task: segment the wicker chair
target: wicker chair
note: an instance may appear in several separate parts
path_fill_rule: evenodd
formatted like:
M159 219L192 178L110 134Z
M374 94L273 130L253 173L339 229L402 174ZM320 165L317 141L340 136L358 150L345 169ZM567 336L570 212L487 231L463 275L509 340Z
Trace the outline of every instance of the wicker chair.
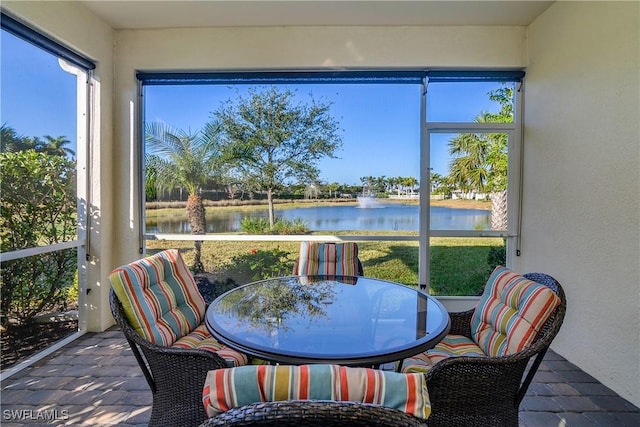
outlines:
M200 427L227 426L258 426L303 427L312 426L323 427L371 427L403 427L426 426L425 420L420 419L399 410L371 404L341 401L290 400L288 401L273 401L250 404L231 409L205 421Z
M108 278L111 283L110 300L113 317L125 336L152 392L153 401L150 425L194 426L207 419L201 400L202 387L208 372L216 369L247 364L247 356L225 346L214 339L207 330L204 321L206 303L200 293L193 277L178 249L168 249L119 267L112 271Z
M192 349L184 349L158 346L150 343L135 331L129 323L115 292L111 288L110 295L111 311L116 322L125 336L151 390L153 395L152 411L149 426L195 426L207 419L202 403L201 396L202 386L209 370L229 367L228 363L216 353L204 350Z
M560 299L560 303L544 324L533 343L518 353L499 357L478 356L468 357L450 357L433 365L426 374L432 412L429 420L429 426L483 426L518 426L518 416L519 406L531 381L552 341L560 329L566 310L566 299L563 289L555 279L548 275L540 273L530 273L522 276L549 287ZM470 323L474 310L459 313L451 313L451 333L471 337Z

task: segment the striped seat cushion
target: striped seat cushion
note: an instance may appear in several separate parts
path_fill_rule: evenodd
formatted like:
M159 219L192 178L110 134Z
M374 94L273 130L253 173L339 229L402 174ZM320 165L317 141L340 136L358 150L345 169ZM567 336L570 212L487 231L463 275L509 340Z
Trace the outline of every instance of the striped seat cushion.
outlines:
M297 275L318 275L341 276L358 276L358 247L355 242L335 243L301 242Z
M449 334L432 349L409 358L405 359L402 366L402 372L407 373L421 372L425 373L436 363L449 357L464 356L485 356L481 348L472 340L462 335Z
M265 401L308 400L352 401L375 404L400 410L419 418L427 419L431 411L425 376L421 374L408 374L365 368L352 368L336 365L321 365L281 366L263 365L259 366L247 366L209 371L203 389L203 403L208 416L211 417L235 407Z
M180 348L205 350L217 353L221 357L231 364L231 366L240 366L248 364L248 359L246 355L230 348L219 342L213 338L206 327L204 322L187 335L178 339L173 343L172 347Z
M178 338L188 334L203 321L205 309L205 303L197 288L195 281L178 250L166 250L115 269L110 275L109 279L130 323L137 332L151 343L163 346L171 346Z
M248 363L246 356L228 348L217 342L209 333L204 324L205 302L199 291L192 275L178 250L169 249L115 269L109 276L109 280L130 324L140 335L153 344L167 347L174 346L182 348L198 348L214 351L234 366Z
M471 329L472 337L485 354L492 356L500 356L512 354L520 351L532 343L537 336L542 326L560 303L560 298L548 287L530 280L502 266L497 266L489 278L482 296L476 307L471 320Z
M484 292L475 309L471 321L472 339L461 335L448 335L432 349L404 360L401 372L426 372L436 363L449 357L464 356L502 356L516 353L530 345L536 337L542 326L560 303L560 299L550 288L527 279L503 267L499 266L493 271L488 280Z

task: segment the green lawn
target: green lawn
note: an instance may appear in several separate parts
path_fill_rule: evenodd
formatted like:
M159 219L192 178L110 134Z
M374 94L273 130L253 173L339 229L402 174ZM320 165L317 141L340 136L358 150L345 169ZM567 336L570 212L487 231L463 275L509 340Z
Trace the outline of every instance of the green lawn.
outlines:
M205 241L202 247L202 260L208 273L221 282L226 282L230 279L239 285L270 276L291 274L293 266L299 247L299 242L283 242ZM491 248L503 247L503 240L499 238L431 238L430 293L434 295L479 295L493 266L489 265L488 259ZM378 242L364 241L359 243L359 257L363 264L365 275L402 283L411 286L418 286L418 242L396 241L384 241ZM193 241L159 241L151 240L146 242L150 254L166 248L180 248L188 264L193 260Z

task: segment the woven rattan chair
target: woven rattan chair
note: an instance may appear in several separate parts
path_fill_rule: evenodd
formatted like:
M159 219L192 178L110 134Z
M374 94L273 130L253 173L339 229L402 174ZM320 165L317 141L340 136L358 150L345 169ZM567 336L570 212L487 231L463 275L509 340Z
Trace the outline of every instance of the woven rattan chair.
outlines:
M378 426L393 427L426 426L425 420L420 419L399 410L376 405L354 402L334 401L292 400L290 401L275 401L255 403L231 409L207 420L200 427L227 426L258 426L303 427L312 426L323 427L374 427Z
M228 363L220 356L210 351L194 349L185 349L157 346L147 341L133 329L127 320L120 302L111 288L110 297L111 311L116 322L125 336L151 390L153 395L152 411L149 426L195 426L207 419L201 400L202 385L209 370L228 367Z
M239 366L247 363L247 356L223 345L213 338L206 328L204 321L206 303L200 293L193 277L178 249L168 249L116 268L108 277L111 284L110 300L113 317L125 336L153 394L153 401L150 426L194 426L208 418L204 410L201 399L202 386L209 371L232 366Z
M518 416L519 406L531 381L552 341L560 329L566 310L566 301L563 289L553 277L540 273L530 273L522 276L549 287L560 299L560 303L544 324L533 343L521 351L511 355L499 357L476 356L470 357L451 357L434 364L426 374L432 412L428 422L430 427L443 426L518 426ZM470 324L474 309L459 313L451 313L451 333L471 337Z

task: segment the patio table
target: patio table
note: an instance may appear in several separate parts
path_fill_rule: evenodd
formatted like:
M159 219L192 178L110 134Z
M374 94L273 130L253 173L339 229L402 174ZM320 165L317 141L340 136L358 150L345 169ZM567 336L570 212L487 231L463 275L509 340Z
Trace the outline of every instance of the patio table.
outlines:
M450 327L449 315L440 302L420 290L396 283L368 277L320 276L288 276L259 281L230 290L213 301L207 309L206 324L212 335L221 342L232 348L270 362L292 364L327 363L349 366L375 366L404 359L433 347L446 335Z

